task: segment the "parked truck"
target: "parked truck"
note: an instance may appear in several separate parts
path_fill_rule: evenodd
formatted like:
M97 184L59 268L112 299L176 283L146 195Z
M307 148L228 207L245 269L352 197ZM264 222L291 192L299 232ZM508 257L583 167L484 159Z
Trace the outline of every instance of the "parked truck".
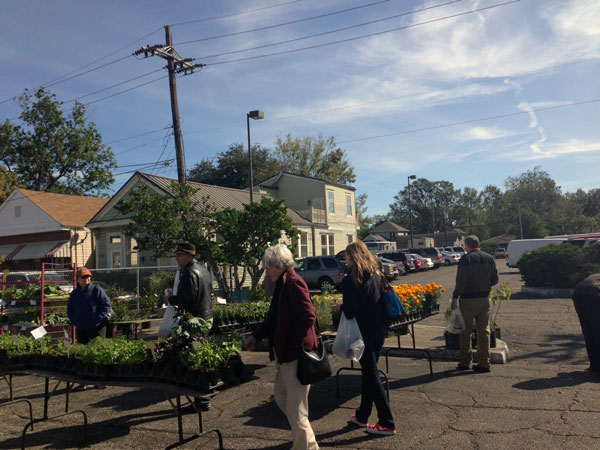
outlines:
M513 240L509 242L507 250L508 256L506 262L507 266L512 268L517 267L517 264L522 255L527 251L543 247L549 245L558 245L567 240L567 237L563 238L551 238L529 239Z

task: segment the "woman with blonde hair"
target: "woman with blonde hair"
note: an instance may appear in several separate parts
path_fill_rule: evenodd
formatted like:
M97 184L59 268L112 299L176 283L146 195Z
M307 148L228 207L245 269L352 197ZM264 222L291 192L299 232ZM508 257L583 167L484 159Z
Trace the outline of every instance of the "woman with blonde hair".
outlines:
M342 287L343 293L343 303L341 309L348 320L356 317L365 345L364 353L360 360L362 376L361 383L361 401L359 407L352 416L351 422L366 429L367 433L382 435L392 435L396 433L395 424L387 397L380 379L377 364L379 357L387 332L386 317L383 304L380 300L382 288L382 275L379 269L379 261L368 249L362 241L357 241L349 244L346 248L346 263L350 269L350 274L343 279ZM374 403L376 408L379 421L374 425L368 425L368 420Z
M298 354L303 347L307 352L317 348L317 339L315 329L316 314L306 282L294 271L295 262L292 253L284 244L278 244L265 250L262 262L266 275L274 284L273 296L267 316L264 321L246 340L245 347L251 351L262 338L268 337L270 360L276 360L277 369L274 390L274 395L276 403L286 416L292 429L293 445L291 450L315 450L319 448L308 418L308 396L310 385L302 385L297 377Z

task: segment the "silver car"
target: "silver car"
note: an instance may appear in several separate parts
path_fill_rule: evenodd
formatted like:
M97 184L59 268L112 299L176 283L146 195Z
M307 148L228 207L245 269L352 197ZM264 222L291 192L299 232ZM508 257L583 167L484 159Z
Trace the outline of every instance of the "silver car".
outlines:
M319 289L323 292L333 287L340 287L342 280L345 275L345 270L343 265L333 256L318 256L314 257L308 257L297 260L295 270L305 281L309 288L315 288Z

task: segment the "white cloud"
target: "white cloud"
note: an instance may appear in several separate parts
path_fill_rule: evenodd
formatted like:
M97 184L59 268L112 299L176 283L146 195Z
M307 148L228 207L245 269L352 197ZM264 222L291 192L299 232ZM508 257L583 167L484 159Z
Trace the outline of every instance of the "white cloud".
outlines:
M515 133L511 131L503 129L499 127L494 126L492 127L473 127L463 132L455 134L454 138L459 141L487 140L501 139L506 137L513 136Z

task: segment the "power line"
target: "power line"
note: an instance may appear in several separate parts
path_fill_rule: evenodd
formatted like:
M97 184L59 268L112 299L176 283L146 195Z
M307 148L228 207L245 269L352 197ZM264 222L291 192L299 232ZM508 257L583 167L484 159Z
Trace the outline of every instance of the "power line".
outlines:
M239 35L276 28L289 25L317 19L364 8L388 2L391 0L381 0L379 1L355 7L309 17L286 22L272 25L265 26L253 29L220 35L175 43L174 45L183 45L193 43L201 42ZM459 2L463 0L455 0L449 3Z
M132 139L150 134L151 134L171 128L172 128L172 124L164 127L146 132L135 135L122 138L118 139L105 143L105 145L109 145L115 143L127 140Z
M168 77L168 75L165 75L158 78L149 81L139 85L137 85L119 92L113 94L84 104L84 106L90 105L98 102L103 101L108 99L139 88L155 82L161 80L162 80Z
M417 13L455 3L462 0L453 0L446 3L436 5L375 20L310 35L273 43L212 55L195 58L204 60L212 58L275 46L326 35L357 28ZM501 4L467 12L419 23L384 31L327 43L271 54L239 59L235 60L216 63L210 63L206 65L214 65L221 64L249 59L253 59L298 51L336 44L364 38L425 24L459 16L499 6L505 5ZM505 4L517 2L521 0L513 0Z
M128 149L126 150L115 153L115 155L119 155L130 152L137 149L145 146L151 143L156 142L160 140L164 140L164 139L169 136L173 134L171 132L164 136L160 137L147 142Z
M164 70L164 67L159 69L155 70L129 79L107 87L101 89L84 95L79 96L69 100L64 101L63 103L69 103L96 94L130 82L147 76L158 72Z
M169 163L175 160L173 159L168 159L166 160L159 160L155 162L141 163L138 164L124 165L117 166L116 168L125 168L132 167L145 166L149 166L166 163Z
M409 130L393 133L349 140L336 142L339 144L350 143L374 139L400 135L425 131L466 124L514 116L549 110L600 102L600 99L594 99L579 102L575 102L562 105L557 105L517 112L479 118L458 122Z
M286 5L299 2L303 0L294 0L287 2L254 9L240 12L227 14L219 16L216 16L208 18L193 20L171 24L172 27L207 21L214 20L231 17L264 10Z

